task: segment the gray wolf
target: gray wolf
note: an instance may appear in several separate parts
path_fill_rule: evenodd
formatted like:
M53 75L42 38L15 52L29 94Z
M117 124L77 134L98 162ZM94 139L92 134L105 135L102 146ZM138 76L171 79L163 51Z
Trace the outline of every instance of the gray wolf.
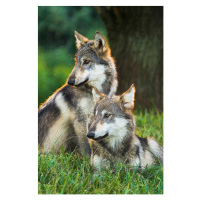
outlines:
M93 167L95 172L103 168L108 168L114 164L118 162L123 163L127 163L134 168L142 169L146 167L163 161L163 150L161 146L153 139L149 138L141 138L135 134L136 124L132 111L134 104L135 88L132 84L128 91L127 91L120 96L114 96L111 98L100 92L94 87L92 91L96 103L94 111L95 115L94 119L90 127L88 132L87 137L91 139L91 147L92 151L91 160L91 164Z
M100 91L109 96L115 94L118 85L117 76L114 60L111 56L111 51L105 38L101 33L97 31L94 36L94 40L90 40L75 31L76 45L78 50L76 56L76 64L69 77L66 84L61 87L40 106L38 114L38 139L39 149L41 149L45 152L53 151L60 152L63 147L65 151L72 150L76 147L84 154L90 156L91 152L89 142L87 137L88 127L91 123L92 117L93 119L94 102L92 94L92 87L95 86Z

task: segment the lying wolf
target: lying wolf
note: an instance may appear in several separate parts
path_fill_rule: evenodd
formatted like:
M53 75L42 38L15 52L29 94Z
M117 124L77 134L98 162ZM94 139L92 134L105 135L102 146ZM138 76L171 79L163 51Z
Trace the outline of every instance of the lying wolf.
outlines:
M95 86L100 91L111 97L116 91L118 83L117 78L117 74L114 61L111 55L111 51L105 38L100 32L96 32L94 36L94 40L90 40L75 31L76 45L78 50L76 56L76 64L68 79L67 84L64 85L48 98L46 102L40 106L38 114L38 140L39 148L46 152L53 150L60 152L63 146L66 150L73 149L77 146L81 152L89 156L90 156L91 152L87 136L88 128L93 118L94 102L92 94L92 87Z
M129 163L132 167L143 168L150 165L155 164L157 161L162 163L163 159L163 150L161 146L154 140L150 138L141 138L135 134L136 125L134 116L132 114L132 109L134 105L134 101L135 87L132 85L129 90L120 96L116 96L112 98L109 97L100 92L95 88L93 88L93 93L94 99L96 103L94 113L95 113L95 117L93 122L89 129L87 137L94 140L91 140L92 153L91 158L91 164L94 168L94 172L101 168L107 168L111 165L117 162L122 162Z

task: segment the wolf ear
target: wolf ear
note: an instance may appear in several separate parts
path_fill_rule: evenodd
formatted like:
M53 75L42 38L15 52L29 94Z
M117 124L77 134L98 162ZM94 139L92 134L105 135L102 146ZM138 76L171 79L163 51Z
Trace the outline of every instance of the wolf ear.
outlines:
M120 96L120 100L123 107L129 109L133 109L134 107L134 101L135 93L136 89L135 91L135 86L132 84L128 90Z
M92 90L93 97L95 104L103 98L105 97L105 95L99 91L96 87L93 87Z
M107 41L103 35L98 31L96 33L95 31L94 40L94 46L96 50L100 53L110 53L110 49L108 45Z
M87 42L89 41L89 39L80 34L76 31L75 31L76 45L77 49L78 49L82 46Z

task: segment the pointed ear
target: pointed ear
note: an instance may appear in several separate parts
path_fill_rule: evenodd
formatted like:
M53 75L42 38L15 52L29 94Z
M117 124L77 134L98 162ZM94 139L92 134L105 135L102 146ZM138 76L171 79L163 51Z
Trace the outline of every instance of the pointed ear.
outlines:
M98 31L97 31L94 36L94 46L97 51L102 54L102 53L106 54L104 53L110 53L110 49L107 42L106 38Z
M120 100L123 107L127 109L132 109L134 108L134 104L135 90L135 86L132 84L130 88L124 93L120 96Z
M78 49L87 42L89 41L89 39L80 34L76 31L75 31L76 45L77 49Z
M99 101L105 97L105 94L101 93L96 87L93 87L92 90L93 97L95 104Z

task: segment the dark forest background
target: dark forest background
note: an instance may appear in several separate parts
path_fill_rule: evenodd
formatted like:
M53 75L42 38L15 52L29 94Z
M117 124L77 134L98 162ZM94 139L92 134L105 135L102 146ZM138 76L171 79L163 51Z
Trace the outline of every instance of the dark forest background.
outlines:
M75 30L90 39L94 39L94 34L98 29L107 39L111 49L112 55L115 59L118 73L119 85L117 95L127 90L133 82L136 88L135 108L145 110L154 109L162 111L163 107L163 7L155 6L114 7L109 6L103 7L90 7L86 6L82 7L40 6L38 8L38 105L42 103L57 89L64 84L75 64L74 57L76 52L74 30Z

